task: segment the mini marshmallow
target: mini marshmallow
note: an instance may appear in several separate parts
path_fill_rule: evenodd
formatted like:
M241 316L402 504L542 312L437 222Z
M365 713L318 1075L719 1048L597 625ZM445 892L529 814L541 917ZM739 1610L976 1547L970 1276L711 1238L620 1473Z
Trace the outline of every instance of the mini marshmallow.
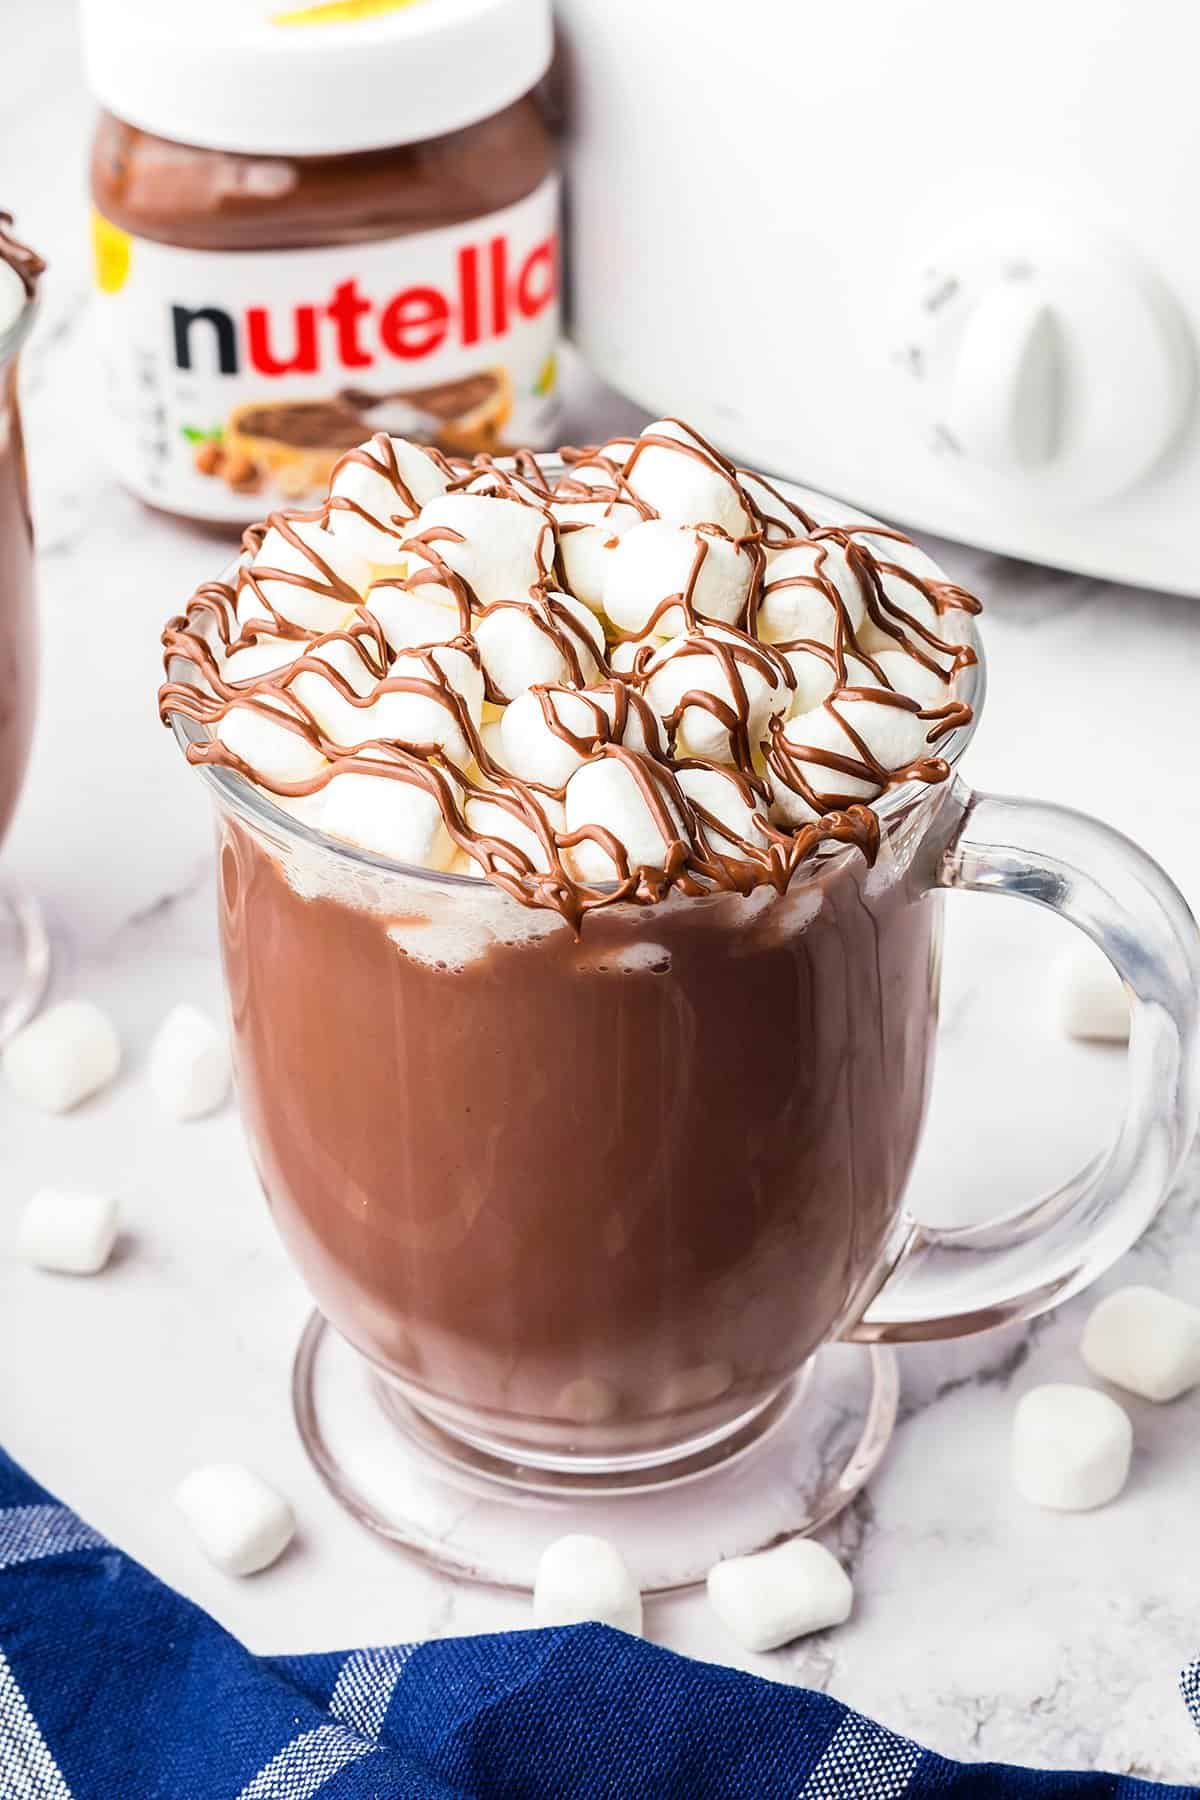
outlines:
M649 661L644 693L648 703L663 721L675 715L687 693L700 690L715 696L736 712L737 695L724 659L706 645L724 643L744 650L736 658L736 676L745 690L749 713L747 731L752 750L765 737L769 719L789 706L791 696L781 674L767 673L772 654L736 632L712 625L671 640ZM709 708L699 704L684 707L675 729L676 755L714 762L734 761L734 747L727 727Z
M820 583L823 579L833 587L851 629L856 631L866 614L862 588L841 544L834 540L816 540L768 552L756 633L763 642L791 642L801 640L831 645L836 641L839 612L833 600Z
M926 748L927 725L916 713L881 701L834 696L829 702L806 714L790 717L782 734L789 744L863 762L862 753L847 725L889 773L919 757ZM840 803L867 801L877 797L882 787L870 774L860 775L801 756L798 771L819 797ZM775 815L782 822L796 827L815 817L812 807L771 766L768 771ZM880 687L876 679L868 670L865 682L857 679L859 672L847 658L848 686Z
M266 636L232 650L224 661L221 672L226 683L235 684L252 681L267 674L285 669L303 653L306 646L302 641Z
M1132 1452L1132 1426L1123 1409L1106 1394L1074 1384L1056 1383L1033 1388L1022 1397L1015 1412L1012 1439L1012 1465L1015 1484L1024 1498L1039 1506L1064 1511L1087 1510L1107 1503L1121 1491L1128 1476Z
M348 463L336 473L330 488L330 502L344 499L355 504L344 507L331 504L328 528L338 541L358 554L377 572L403 569L405 561L402 545L408 523L414 515L390 481L376 470L358 463Z
M663 869L669 846L634 773L623 758L605 752L580 767L570 778L565 791L566 826L569 833L591 826L609 830L625 848L630 872L643 867ZM607 852L595 841L586 837L570 849L570 857L584 882L604 883L616 880L618 872ZM644 764L650 787L666 810L673 837L683 838L683 826L665 783L657 781L651 771L658 765Z
M537 483L524 477L514 469L485 468L470 480L462 491L471 494L481 494L502 498L516 497L522 504L539 507L547 506L550 497L545 489Z
M763 516L764 541L768 545L781 547L788 542L804 535L809 528L764 478L746 470L738 470L738 479L744 490ZM813 502L816 497L806 493L804 509L811 518L816 518ZM831 514L827 519L816 519L817 524L833 524L839 521ZM843 509L843 513L849 513L850 509Z
M663 520L646 520L629 526L609 556L604 579L603 602L604 612L621 631L642 634L649 630L667 639L689 628L684 608L678 605L660 611L664 601L687 590L697 559L701 559L692 592L692 608L698 619L736 625L744 610L755 570L750 554L713 529L682 527Z
M548 503L551 514L559 525L572 524L597 527L610 536L619 536L635 525L643 522L644 516L635 505L627 501L598 497L594 499L569 499L552 498ZM567 532L565 538L576 534Z
M293 544L277 526L271 526L251 564L260 592L275 612L297 626L317 633L342 629L352 617L357 597L365 594L372 578L370 564L351 546L315 521L292 519L287 527L313 554ZM339 592L312 592L308 587L272 577L270 571L304 576L326 588L331 587L329 577L318 564L323 563L336 579L354 593L349 601ZM248 617L262 617L263 609L249 585L239 594L238 617L244 624L243 605Z
M1200 1383L1200 1310L1177 1298L1147 1286L1129 1286L1104 1297L1090 1313L1081 1342L1082 1359L1092 1373L1156 1403L1169 1402Z
M679 771L677 777L679 787L687 798L718 821L718 827L701 820L703 829L713 849L722 855L745 856L738 838L757 848L765 848L768 840L763 829L764 819L762 810L755 796L748 803L738 778L731 769L708 769L688 768Z
M548 1545L538 1561L533 1594L533 1611L537 1625L548 1626L597 1621L633 1635L642 1634L642 1604L640 1592L616 1546L604 1538L585 1534L569 1534Z
M324 736L342 748L350 749L379 734L372 724L372 708L355 706L339 690L335 682L314 671L302 670L288 684L288 691L311 715ZM343 679L353 693L364 699L372 693L380 678L368 661L368 655L356 640L336 637L307 649L305 658L323 663Z
M260 697L257 702L234 702L216 727L216 736L232 754L245 763L260 781L290 783L310 780L327 766L327 759L304 733L301 721L284 706ZM282 715L279 724L270 716L273 711ZM294 719L295 725L284 723L283 719Z
M782 653L791 670L796 684L790 695L788 714L789 720L815 710L833 693L838 684L838 672L835 664L816 651L787 651ZM845 656L845 685L868 687L880 685L876 675L867 663L853 656Z
M1094 945L1081 943L1072 947L1057 962L1055 983L1058 1015L1063 1030L1072 1037L1113 1042L1127 1042L1130 1031L1130 1009L1128 996L1121 979L1101 951Z
M633 670L639 654L643 648L649 648L653 653L663 648L665 640L655 636L621 640L612 649L609 655L609 665L614 674L627 675Z
M392 436L391 443L401 481L411 496L417 512L433 499L445 493L450 477L424 446L401 437ZM402 507L407 507L407 503L402 496Z
M290 1504L251 1469L239 1464L227 1463L201 1467L188 1474L175 1490L174 1501L209 1560L230 1574L244 1576L260 1571L278 1559L295 1534L295 1518Z
M629 488L664 519L679 525L714 524L736 537L750 533L754 525L740 497L736 482L686 428L670 420L659 420L644 429L625 469ZM646 438L665 437L687 447L675 450L664 445L646 444Z
M107 1264L116 1239L118 1227L118 1204L111 1196L89 1191L71 1191L48 1187L35 1192L21 1215L16 1246L22 1259L45 1270L78 1275L96 1274Z
M855 541L869 552L877 567L881 589L889 605L879 609L888 623L879 626L868 613L856 635L860 648L870 653L895 647L896 639L888 627L892 623L901 630L909 630L905 616L937 638L944 636L943 619L923 592L896 570L905 570L924 581L939 582L945 579L933 559L911 542L877 534L855 533ZM893 570L884 569L883 564L893 564Z
M447 869L457 849L445 826L438 800L421 785L393 777L351 772L335 775L325 788L325 803L321 816L321 829L372 853L404 865L440 869ZM443 775L457 796L458 787Z
M884 699L851 695L845 690L864 688L886 694L887 690L872 672L863 680L848 666L845 687L832 696L824 709L826 717L833 713L858 738L886 771L894 771L917 759L928 750L929 723L921 720L917 712ZM846 731L845 755L860 755Z
M449 759L464 768L474 754L449 696L395 690L383 692L366 716L370 721L370 736L394 740L412 746L433 746L442 750ZM388 679L406 679L429 683L438 681L428 664L440 672L449 688L464 701L472 725L480 724L484 696L483 675L470 655L453 645L435 645L424 651L408 651L396 657L389 668Z
M885 531L858 530L853 533L854 542L868 551L884 579L900 582L895 593L915 592L911 584L894 575L887 575L885 565L916 576L921 581L936 584L944 580L942 572L932 557L916 543L902 536L894 536Z
M224 1103L230 1086L230 1060L224 1033L200 1010L186 1003L175 1006L164 1019L152 1043L149 1055L149 1078L152 1091L161 1109L176 1120L190 1120L212 1113Z
M20 1098L50 1113L64 1113L107 1085L115 1077L121 1061L121 1046L116 1032L107 1015L89 1001L66 1001L43 1012L9 1041L0 1060L6 1079Z
M466 822L476 833L499 839L521 851L535 871L547 872L551 865L548 853L534 829L519 816L497 800L472 796L465 803ZM564 829L565 815L562 807L549 797L539 796L537 803L551 829ZM515 859L511 866L519 873L526 872Z
M504 771L508 769L503 742L503 712L498 717L484 721L480 726L479 733L484 752ZM486 778L481 775L480 779L486 782Z
M626 503L598 500L593 502L551 502L551 511L559 525L572 527L559 532L559 542L569 590L595 613L604 611L604 592L611 555L623 534L641 522L641 516L635 507Z
M714 1612L740 1645L753 1652L770 1650L804 1635L840 1624L849 1616L853 1602L853 1584L834 1554L813 1539L794 1538L767 1550L719 1562L708 1574L707 1593Z
M560 789L586 758L548 724L545 709L548 705L563 727L579 739L592 740L598 735L597 708L611 724L616 715L617 695L612 684L600 684L582 691L556 686L524 691L504 710L500 723L503 765L524 779ZM644 716L646 709L630 699L621 742L633 749L662 751L666 742L657 718Z
M918 701L924 710L933 710L943 707L953 698L954 682L947 681L938 673L903 650L884 650L874 654L872 659L886 680L895 691Z
M634 448L635 440L628 438L610 440L598 448L591 456L577 460L568 467L558 484L560 488L575 483L591 488L611 489L615 486L613 468L620 474Z
M858 753L847 737L839 719L822 706L813 711L789 719L783 729L783 737L791 746L830 751L857 758ZM866 779L808 759L799 759L798 771L818 796L835 796L851 803L875 798L880 791L878 785ZM785 780L772 763L767 770L772 797L772 818L779 824L794 828L811 821L820 815L803 796Z
M414 538L434 532L430 547L444 563L467 581L481 606L488 607L498 600L525 600L550 571L555 547L554 531L546 513L519 501L476 494L448 493L425 504L411 530Z
M410 588L385 582L372 585L366 596L365 609L379 621L390 648L395 652L435 643L446 643L459 636L462 628L459 608L450 590L441 583L420 582ZM409 576L415 571L427 566L422 559L410 558L408 562Z
M429 501L445 493L449 480L444 472L422 447L397 436L390 439L400 478L409 494L403 494L388 476L370 464L343 458L336 467L330 486L330 497L354 503L348 507L331 506L328 529L339 539L376 567L393 567L403 561L400 546L404 526ZM372 441L357 447L377 461L384 460Z
M533 684L573 684L576 677L559 638L569 644L578 660L585 686L597 680L604 651L604 636L596 618L583 603L565 593L551 592L543 602L532 604L534 616L522 606L497 605L476 623L475 634L484 668L495 690L511 701Z
M837 667L815 651L790 650L782 653L791 670L795 684L788 697L788 718L797 717L815 710L833 693L838 681ZM864 681L871 681L870 671L855 658L846 657L848 675L852 667L856 673L862 671Z
M498 723L504 765L524 779L557 788L563 786L572 774L587 758L559 736L546 720L543 706L548 704L563 727L582 739L596 734L597 724L593 706L576 691L552 685L535 692L527 689L505 708Z

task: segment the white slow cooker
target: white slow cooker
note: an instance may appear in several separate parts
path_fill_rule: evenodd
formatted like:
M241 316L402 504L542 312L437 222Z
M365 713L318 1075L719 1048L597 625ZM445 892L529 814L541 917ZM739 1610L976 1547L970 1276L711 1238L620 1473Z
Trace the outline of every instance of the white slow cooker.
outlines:
M1200 419L1193 371L1200 324L1200 246L1193 193L1200 143L1193 87L1200 62L1200 10L1182 0L1012 0L991 9L951 0L723 0L559 0L570 168L568 224L572 334L596 370L650 411L683 414L741 460L811 484L919 528L1088 573L1200 594Z

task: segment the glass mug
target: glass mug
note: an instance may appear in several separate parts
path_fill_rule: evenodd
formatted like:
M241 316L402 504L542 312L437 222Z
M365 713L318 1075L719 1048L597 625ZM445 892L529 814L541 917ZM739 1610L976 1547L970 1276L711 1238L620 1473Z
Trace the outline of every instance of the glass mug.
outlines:
M872 869L853 848L827 847L798 872L786 894L675 896L655 908L614 907L589 916L578 939L555 914L531 911L488 882L404 867L323 837L232 772L204 766L219 820L221 929L241 1111L272 1215L323 1316L426 1421L510 1470L619 1475L717 1458L823 1345L837 1339L880 1344L956 1335L1032 1316L1083 1288L1137 1238L1159 1207L1196 1127L1200 937L1182 897L1152 860L1108 827L1061 807L973 794L956 774L939 786L905 785L880 801L881 847ZM903 1203L927 1102L937 1021L943 889L1013 894L1061 913L1106 951L1132 1004L1128 1107L1109 1149L1063 1187L989 1226L927 1231ZM985 679L982 659L963 679L978 719ZM956 763L971 734L965 727L941 748ZM175 714L180 743L199 740L199 728Z
M31 294L7 331L0 331L0 844L12 819L24 779L32 737L37 683L37 660L33 537L17 382L19 353L33 322L37 301ZM0 1045L26 1021L35 1009L49 977L49 947L40 913L30 898L0 889ZM0 214L0 236L6 221Z

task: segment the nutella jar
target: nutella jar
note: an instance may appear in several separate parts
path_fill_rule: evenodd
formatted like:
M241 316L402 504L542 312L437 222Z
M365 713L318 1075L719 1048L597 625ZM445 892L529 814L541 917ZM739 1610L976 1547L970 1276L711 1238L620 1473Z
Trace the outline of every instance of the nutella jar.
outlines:
M189 517L240 526L278 504L317 500L339 455L380 429L463 455L549 441L555 429L559 278L557 152L535 91L552 55L549 0L337 0L291 6L266 0L211 0L190 10L162 6L159 0L84 0L85 49L91 84L102 106L91 155L98 328L108 450L119 476L146 502Z

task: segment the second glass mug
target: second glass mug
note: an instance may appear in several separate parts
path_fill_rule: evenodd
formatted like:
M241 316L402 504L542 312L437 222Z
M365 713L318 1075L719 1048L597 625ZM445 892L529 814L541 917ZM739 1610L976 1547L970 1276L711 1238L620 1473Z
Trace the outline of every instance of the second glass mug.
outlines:
M30 252L20 252L33 271L24 303L8 330L0 330L0 844L5 837L21 792L32 739L37 680L34 543L18 389L19 356L37 311L35 283L42 264ZM0 1046L34 1013L49 980L50 946L39 909L29 896L0 889ZM0 263L5 262L4 248L19 249L6 233L7 214L0 214Z
M716 1459L822 1345L838 1339L880 1344L953 1336L1036 1315L1080 1290L1136 1240L1158 1208L1196 1128L1200 939L1185 902L1158 865L1114 830L1064 807L974 794L955 773L941 786L906 785L880 801L881 849L872 870L854 848L829 849L799 871L785 896L721 894L593 913L577 939L556 915L531 911L485 881L402 867L317 834L234 773L203 767L218 814L221 926L240 1104L269 1207L323 1315L418 1411L456 1439L519 1470L613 1474ZM1122 978L1132 1006L1127 1108L1110 1146L1066 1185L988 1226L925 1230L903 1205L929 1089L938 1004L942 891L1010 894L1060 913L1101 947ZM978 719L984 687L982 654L966 685ZM943 746L957 763L973 725ZM200 734L176 714L182 745Z

